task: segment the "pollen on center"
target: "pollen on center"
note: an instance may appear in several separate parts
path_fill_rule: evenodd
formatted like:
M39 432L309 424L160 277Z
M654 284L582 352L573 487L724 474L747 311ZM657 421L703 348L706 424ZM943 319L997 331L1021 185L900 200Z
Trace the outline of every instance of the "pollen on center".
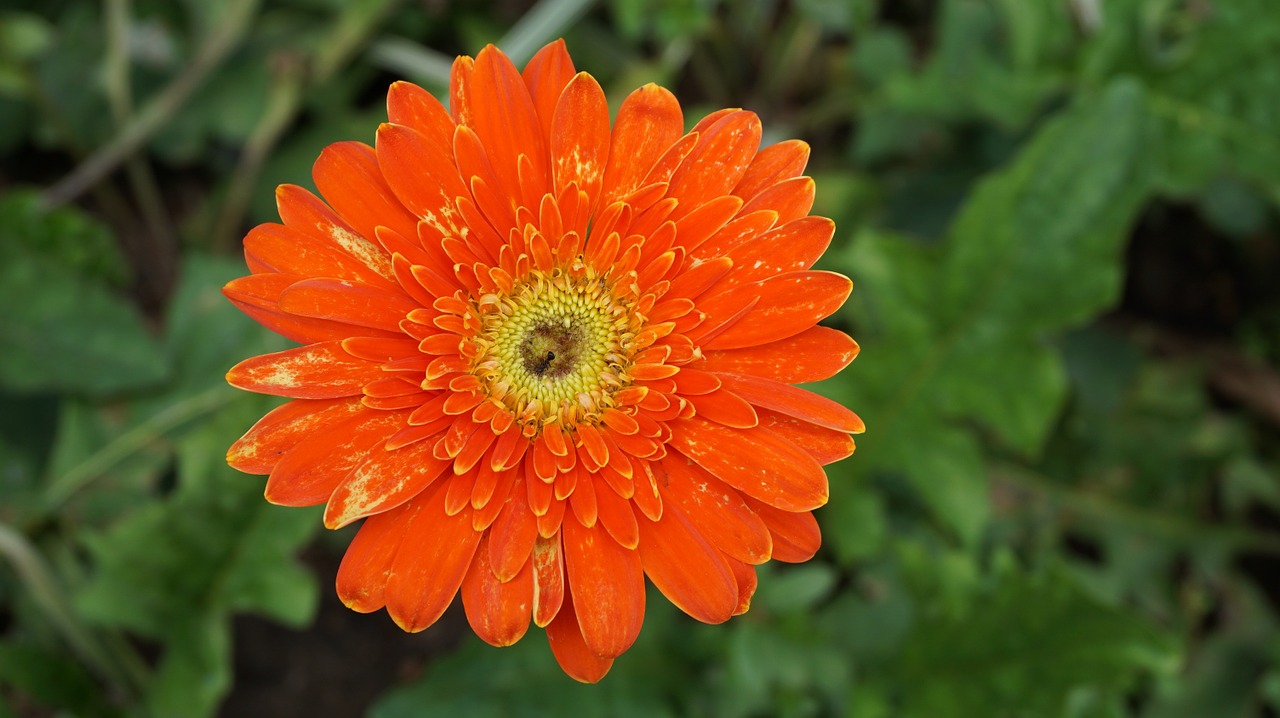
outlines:
M535 429L555 420L567 429L580 422L596 422L603 410L613 405L612 394L631 382L627 372L631 362L632 317L626 302L618 298L603 277L575 276L559 267L548 272L534 270L507 295L477 305L483 327L474 339L477 350L472 369L486 392L507 407L520 423L532 424Z

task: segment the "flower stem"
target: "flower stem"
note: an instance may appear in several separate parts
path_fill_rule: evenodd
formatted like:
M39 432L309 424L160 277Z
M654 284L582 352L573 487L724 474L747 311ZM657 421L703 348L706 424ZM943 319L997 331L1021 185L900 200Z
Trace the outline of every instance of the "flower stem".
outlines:
M1028 469L1012 465L1000 465L993 469L993 478L998 481L1048 498L1066 509L1104 522L1122 525L1135 531L1146 533L1183 545L1212 545L1226 548L1234 552L1255 552L1270 555L1280 555L1280 535L1237 527L1211 525L1167 513L1134 506L1105 497L1084 492Z
M153 99L107 144L101 147L68 175L44 192L44 200L47 206L58 206L73 200L125 161L158 130L165 125L205 79L240 42L261 0L230 0L224 21L216 27L201 45L193 62L172 82Z
M31 594L36 605L84 664L116 691L120 692L132 704L143 693L147 677L141 663L136 660L118 660L87 627L82 624L73 613L52 571L26 536L0 521L0 554L13 568L21 582Z
M49 483L43 497L43 515L49 515L57 511L73 496L118 463L160 439L163 434L188 421L220 409L235 397L235 393L225 386L217 386L173 404L138 424L98 450Z
M154 175L144 155L132 154L126 162L126 172L135 199L149 231L148 251L140 253L147 263L138 273L141 280L150 283L152 297L163 297L167 295L175 275L176 264L174 254L176 235L173 223L164 204ZM124 129L132 119L134 110L129 75L128 41L131 0L106 0L106 57L104 65L105 89L117 129Z
M278 58L273 84L266 108L250 135L233 172L227 195L215 220L211 234L215 248L226 250L236 238L262 165L285 131L294 120L302 104L306 86L328 80L335 71L341 68L382 19L398 4L399 0L365 0L347 4L317 56L312 59L310 78L300 57L286 56Z

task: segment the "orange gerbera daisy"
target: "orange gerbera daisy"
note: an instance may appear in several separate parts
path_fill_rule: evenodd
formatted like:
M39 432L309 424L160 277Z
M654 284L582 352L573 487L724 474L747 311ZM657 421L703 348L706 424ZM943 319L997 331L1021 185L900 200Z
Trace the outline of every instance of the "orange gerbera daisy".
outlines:
M540 50L522 73L494 46L453 64L449 111L422 88L394 83L375 147L344 141L322 151L312 175L325 201L294 185L278 188L280 224L260 224L243 240L250 275L228 283L225 294L256 321L305 346L240 362L226 377L237 388L294 399L266 415L229 449L228 463L244 472L267 474L266 498L289 507L325 503L324 524L333 529L364 519L337 573L337 591L347 606L364 613L384 608L406 632L435 623L460 590L467 619L481 639L500 647L520 640L531 622L545 629L556 660L576 680L597 681L638 636L645 608L645 577L689 616L714 624L746 610L757 583L754 566L769 560L804 561L814 554L821 538L811 511L828 500L823 465L850 455L863 424L852 411L791 384L828 378L853 360L858 346L843 332L815 325L842 305L852 286L844 276L810 269L834 235L831 220L809 216L815 183L803 175L808 146L794 139L758 151L762 127L755 113L734 108L713 112L685 133L680 105L667 90L648 84L625 98L612 127L604 92L591 75L576 72L560 40Z

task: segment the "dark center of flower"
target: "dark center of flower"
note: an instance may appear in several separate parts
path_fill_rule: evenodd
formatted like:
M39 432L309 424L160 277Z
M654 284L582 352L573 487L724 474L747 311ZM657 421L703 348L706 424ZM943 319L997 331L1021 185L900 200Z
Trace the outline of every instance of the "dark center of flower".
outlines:
M587 332L581 321L566 316L562 321L540 321L528 330L519 345L518 354L525 370L539 378L561 379L575 370L588 340Z
M548 272L532 271L507 293L487 295L477 301L482 327L473 340L477 351L471 368L487 394L506 406L521 421L539 427L549 421L558 421L565 426L598 419L603 408L613 405L611 395L630 381L626 373L633 351L630 346L638 321L628 304L616 297L612 285L597 276L574 276L562 268Z

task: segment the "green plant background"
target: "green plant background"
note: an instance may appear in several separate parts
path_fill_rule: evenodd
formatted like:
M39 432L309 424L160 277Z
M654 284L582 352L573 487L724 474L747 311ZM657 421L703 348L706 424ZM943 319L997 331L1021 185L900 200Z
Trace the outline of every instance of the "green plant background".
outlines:
M1280 716L1280 110L1280 7L1272 0L482 0L180 0L7 0L0 4L0 716L748 716L1181 718ZM855 335L864 353L845 373L814 388L855 408L869 425L855 456L830 468L831 504L818 512L826 543L814 562L765 567L751 612L720 627L696 624L655 595L640 639L599 686L581 686L562 676L538 631L512 649L490 649L468 633L457 607L425 635L400 635L383 615L359 616L337 606L330 586L348 532L322 532L317 511L274 508L261 500L262 480L227 469L222 453L272 402L227 388L221 376L238 359L285 346L223 301L219 286L245 271L236 244L251 224L274 219L274 185L309 182L310 164L327 142L373 138L388 83L404 77L440 92L452 57L495 41L519 62L563 34L578 67L594 73L614 103L650 80L674 89L691 120L724 105L757 110L771 142L798 136L811 143L818 213L835 218L839 231L822 265L854 278L854 298L830 321Z

